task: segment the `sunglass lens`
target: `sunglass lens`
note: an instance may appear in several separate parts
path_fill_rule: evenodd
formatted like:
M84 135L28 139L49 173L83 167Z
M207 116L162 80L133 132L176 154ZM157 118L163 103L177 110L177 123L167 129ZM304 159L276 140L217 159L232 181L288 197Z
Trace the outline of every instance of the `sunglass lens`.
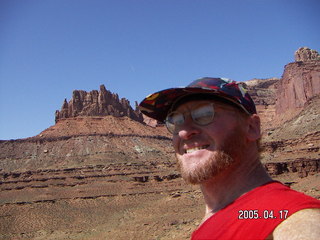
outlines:
M206 125L212 122L214 114L214 110L213 105L206 105L195 109L191 111L192 118L194 122L200 125Z
M172 112L172 113L168 115L165 122L166 122L167 129L172 133L174 133L176 128L176 126L178 126L184 123L184 118L183 114L175 112Z

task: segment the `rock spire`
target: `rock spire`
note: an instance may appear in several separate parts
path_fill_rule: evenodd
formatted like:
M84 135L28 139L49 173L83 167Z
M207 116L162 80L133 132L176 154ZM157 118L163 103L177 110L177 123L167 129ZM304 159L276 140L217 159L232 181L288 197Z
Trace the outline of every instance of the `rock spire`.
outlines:
M60 119L69 118L80 116L104 116L111 115L117 117L121 117L126 116L134 120L141 122L143 121L142 113L138 110L136 102L136 111L130 106L130 102L124 98L119 99L118 94L111 93L110 91L106 90L105 86L101 85L99 91L95 90L88 92L81 90L74 90L71 100L67 103L67 99L65 99L62 106L60 111L57 110L55 114L55 120L57 123Z
M295 61L297 62L301 61L303 62L316 61L320 61L320 57L319 53L315 50L311 49L307 47L300 47L295 53Z

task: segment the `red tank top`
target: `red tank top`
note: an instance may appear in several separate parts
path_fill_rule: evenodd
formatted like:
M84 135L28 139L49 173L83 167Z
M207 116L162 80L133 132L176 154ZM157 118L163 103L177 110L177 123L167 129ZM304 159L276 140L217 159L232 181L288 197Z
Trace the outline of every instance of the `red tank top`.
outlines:
M304 194L291 189L278 182L271 182L254 189L235 200L235 201L219 211L204 222L197 230L193 232L191 239L194 240L208 240L217 239L221 240L252 239L264 239L270 235L276 227L278 225L292 214L300 210L310 208L320 208L320 201Z

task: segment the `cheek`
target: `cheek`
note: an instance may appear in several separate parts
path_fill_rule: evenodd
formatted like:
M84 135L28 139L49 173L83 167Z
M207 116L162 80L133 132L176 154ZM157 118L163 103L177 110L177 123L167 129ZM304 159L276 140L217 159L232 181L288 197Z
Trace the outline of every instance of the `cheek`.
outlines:
M210 125L206 128L205 133L213 139L220 140L218 141L226 139L229 133L234 131L237 127L237 121L236 123L235 119L229 118L221 118L216 120L218 121L216 122L215 122Z

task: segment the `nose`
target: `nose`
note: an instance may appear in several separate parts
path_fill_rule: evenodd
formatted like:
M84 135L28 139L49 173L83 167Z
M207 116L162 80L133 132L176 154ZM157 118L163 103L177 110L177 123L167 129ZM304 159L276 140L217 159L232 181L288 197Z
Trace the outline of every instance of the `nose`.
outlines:
M194 124L191 118L185 119L185 122L180 126L179 127L177 134L181 139L187 140L200 133L200 129Z

